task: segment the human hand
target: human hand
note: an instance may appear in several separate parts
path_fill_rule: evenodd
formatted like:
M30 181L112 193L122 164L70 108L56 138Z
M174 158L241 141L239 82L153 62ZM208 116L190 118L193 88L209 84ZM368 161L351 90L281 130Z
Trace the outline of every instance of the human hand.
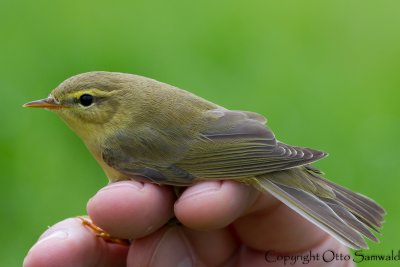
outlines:
M335 260L328 263L321 258L324 252L331 251L348 256L347 248L280 202L270 195L261 193L249 186L231 181L209 181L196 184L185 190L178 200L170 187L132 181L122 181L107 185L102 189L89 201L87 206L88 214L95 224L102 228L112 236L134 240L130 246L108 243L94 235L92 231L83 225L80 219L72 218L59 222L46 231L28 253L24 262L24 267L78 266L126 266L130 267L147 266L284 266L283 258L276 255L284 256L310 254L319 255L319 261L311 260L306 266L352 266L352 261ZM165 225L175 215L183 225ZM304 266L299 258L295 265Z

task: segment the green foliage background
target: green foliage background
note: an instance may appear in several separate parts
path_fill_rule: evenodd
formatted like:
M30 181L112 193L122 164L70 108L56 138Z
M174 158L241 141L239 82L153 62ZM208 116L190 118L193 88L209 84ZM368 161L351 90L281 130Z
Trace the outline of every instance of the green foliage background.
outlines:
M318 163L332 180L363 193L379 201L388 211L380 244L372 244L369 253L389 253L400 248L399 191L400 187L399 148L400 28L399 1L203 1L93 1L52 1L48 0L26 1L1 0L0 5L0 176L0 230L0 266L20 266L27 251L46 227L66 217L84 214L87 200L107 182L104 174L78 138L52 113L41 110L28 110L21 107L24 102L44 97L60 82L71 75L92 70L104 70L134 73L151 77L188 90L228 108L256 111L266 116L279 139L288 143L318 148L329 152L331 157ZM383 266L378 262L367 262L358 266ZM397 262L383 264L396 266Z

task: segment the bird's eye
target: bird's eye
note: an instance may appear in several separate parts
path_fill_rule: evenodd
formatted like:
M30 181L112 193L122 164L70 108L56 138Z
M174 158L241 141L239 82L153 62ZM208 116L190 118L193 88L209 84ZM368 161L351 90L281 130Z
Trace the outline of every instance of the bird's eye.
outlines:
M93 103L93 99L94 99L92 95L88 94L84 94L79 97L79 101L81 105L86 107L91 105Z

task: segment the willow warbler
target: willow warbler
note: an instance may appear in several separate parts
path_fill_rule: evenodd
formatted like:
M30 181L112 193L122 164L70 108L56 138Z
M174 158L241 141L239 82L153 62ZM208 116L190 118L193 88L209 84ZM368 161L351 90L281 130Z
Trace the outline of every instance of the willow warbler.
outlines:
M254 112L229 110L181 89L148 78L130 74L107 72L87 72L67 79L51 92L48 98L27 103L23 106L49 109L58 114L83 141L104 170L110 181L114 181L139 178L145 181L176 186L188 186L199 181L213 179L231 179L251 185L263 192L268 192L297 212L348 246L356 249L368 247L363 237L378 241L374 234L381 227L385 210L371 199L340 186L323 178L321 172L309 164L326 156L324 152L309 148L287 145L277 140L274 134L266 125L266 118Z

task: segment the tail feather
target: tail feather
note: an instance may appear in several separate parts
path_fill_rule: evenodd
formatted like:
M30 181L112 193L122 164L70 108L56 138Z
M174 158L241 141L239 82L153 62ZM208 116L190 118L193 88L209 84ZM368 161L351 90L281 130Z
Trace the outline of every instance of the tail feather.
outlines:
M341 206L328 199L323 200L328 204L331 209L343 220L351 227L357 231L375 242L379 242L375 235L373 235L366 225L363 223L349 211L344 208Z
M336 196L335 200L341 204L346 207L358 218L370 227L370 228L379 233L378 229L375 228L381 228L385 213L385 210L375 202L367 197L357 193L353 192L348 189L333 183L333 182L327 180L315 175L312 175L316 178L323 181L331 187L334 191Z
M320 177L317 177L323 180L331 186L337 190L342 191L342 193L346 195L351 199L352 199L357 202L362 204L372 213L383 216L386 214L386 211L378 204L373 200L361 194L353 192L350 190L333 183L333 182L327 180Z
M360 207L368 213L372 218L371 219L375 222L374 225L378 226L376 227L381 227L381 223L385 214L385 211L373 201L366 197L357 193L352 192L340 186L330 183L331 187L337 192L340 192L341 196L352 202L356 206Z
M374 215L369 211L361 204L353 201L341 192L337 190L336 191L336 201L340 203L341 205L345 206L358 218L372 229L377 232L379 232L380 231L376 228L380 228L382 219L380 215L378 216Z
M378 231L377 228L381 227L383 219L385 213L384 209L372 200L333 183L321 177L315 171L302 167L294 169L266 174L267 175L257 176L253 181L258 188L263 191L267 191L304 217L318 226L333 236L346 245L354 249L369 248L363 237L364 236L377 243L378 240L371 230ZM302 188L294 185L288 178L288 174L294 172L299 177L304 177L304 181L315 183L316 188L330 188L334 194L326 194L326 191L319 195L319 190L308 190L309 186Z

